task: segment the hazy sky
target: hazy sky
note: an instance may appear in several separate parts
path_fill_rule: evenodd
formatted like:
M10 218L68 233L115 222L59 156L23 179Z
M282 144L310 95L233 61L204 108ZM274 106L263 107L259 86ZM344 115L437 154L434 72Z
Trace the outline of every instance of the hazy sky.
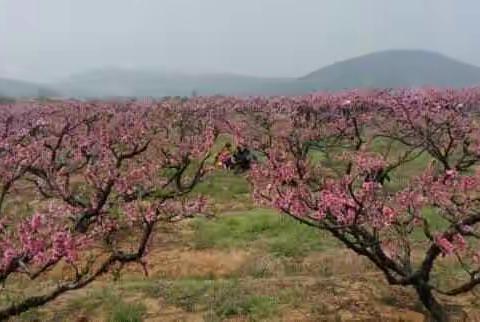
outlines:
M262 76L299 76L336 61L378 50L404 48L417 48L437 51L480 66L480 1L476 0L207 0L0 0L0 77L7 77L47 81L73 73L106 66L154 68L196 72L228 72Z

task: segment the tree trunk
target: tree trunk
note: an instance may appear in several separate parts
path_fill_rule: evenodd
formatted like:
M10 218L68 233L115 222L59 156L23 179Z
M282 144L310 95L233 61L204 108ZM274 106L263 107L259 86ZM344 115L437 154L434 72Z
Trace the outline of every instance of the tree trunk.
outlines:
M430 288L423 283L414 286L416 290L420 300L424 306L429 312L431 317L431 322L448 322L449 320L446 312L444 308L435 298L432 293Z

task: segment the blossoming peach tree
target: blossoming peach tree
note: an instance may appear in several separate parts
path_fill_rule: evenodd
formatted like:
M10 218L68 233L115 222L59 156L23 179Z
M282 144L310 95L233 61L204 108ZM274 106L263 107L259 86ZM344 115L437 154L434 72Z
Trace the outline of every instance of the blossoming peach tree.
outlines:
M207 159L216 135L213 120L204 109L168 102L146 104L136 103L85 103L67 102L25 106L15 105L0 110L0 283L0 321L47 303L65 292L84 287L105 273L121 269L126 263L138 263L146 268L145 257L157 223L176 221L202 212L206 202L202 197L192 196L191 191L208 171ZM50 281L48 273L59 267L65 272L61 278L40 286L39 280ZM23 292L16 287L21 282Z
M238 122L230 127L237 140L249 146L259 154L259 161L248 176L254 188L254 196L259 203L271 206L305 224L327 231L349 249L372 262L392 285L411 286L416 292L419 299L435 321L447 321L449 314L439 299L444 296L454 296L474 290L480 283L479 229L480 225L480 177L477 166L480 159L480 129L476 112L480 106L480 91L475 89L451 91L426 89L402 91L356 91L338 94L326 94L292 98L253 99L236 108ZM436 274L435 268L445 261L460 268L462 276Z
M473 291L480 282L480 259L478 248L480 213L480 177L476 168L480 158L480 130L477 112L480 102L480 90L355 91L337 94L320 94L286 98L196 98L185 101L167 100L156 104L128 103L87 103L64 102L30 106L14 105L0 111L0 279L3 286L0 295L0 320L44 304L66 292L86 286L100 276L131 262L143 264L156 224L162 221L172 222L201 212L206 202L201 198L192 199L192 190L208 171L209 152L219 129L233 133L237 145L245 145L259 155L249 175L256 201L273 207L303 223L329 232L349 249L372 262L392 285L411 286L435 321L447 321L448 315L440 298ZM53 270L60 267L68 271L60 280L12 299L18 283L28 281L34 286ZM436 268L446 262L458 266L464 276L436 275Z

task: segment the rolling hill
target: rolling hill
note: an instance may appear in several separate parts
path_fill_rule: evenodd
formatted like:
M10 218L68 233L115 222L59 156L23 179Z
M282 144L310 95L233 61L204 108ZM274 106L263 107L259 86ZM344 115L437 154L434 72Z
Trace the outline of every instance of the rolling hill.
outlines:
M165 72L112 68L108 69L102 69L75 75L52 86L65 95L70 96L90 97L133 96L152 96L156 97L169 96L190 96L194 91L200 95L214 95L219 94L228 95L277 94L280 87L288 88L291 79L279 79L259 78L229 74L209 74L199 75Z
M342 61L320 69L302 77L299 81L305 83L304 88L332 90L339 90L348 88L367 87L383 88L429 86L448 87L463 87L475 85L480 85L480 67L464 63L437 53L417 50L393 50L389 51L378 52Z
M261 78L230 74L194 75L174 73L117 69L104 69L73 76L66 80L52 86L68 96L157 96L188 96L195 92L200 95L213 95L217 94L230 95L284 95L301 94L321 90L338 90L356 88L383 88L429 86L448 87L460 87L480 85L480 67L467 64L434 52L415 50L390 50L366 55L338 62L322 68L300 78Z
M418 50L390 50L364 55L335 63L298 78L266 78L229 74L191 74L150 70L111 68L98 69L71 76L61 81L43 86L31 83L4 79L0 79L0 95L19 97L37 96L41 93L54 93L66 97L88 98L123 97L138 97L189 96L195 93L199 95L292 95L324 90L334 91L355 88L385 88L431 86L444 87L464 87L480 85L480 67L465 63L434 52Z

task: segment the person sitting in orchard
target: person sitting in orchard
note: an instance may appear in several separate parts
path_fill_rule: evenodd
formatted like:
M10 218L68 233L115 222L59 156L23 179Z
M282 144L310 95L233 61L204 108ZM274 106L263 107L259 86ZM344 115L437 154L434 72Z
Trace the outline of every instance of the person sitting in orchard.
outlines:
M236 172L242 172L247 171L249 170L251 166L251 162L255 160L255 156L252 154L250 150L243 146L238 146L236 151L233 156L233 163L236 169Z
M233 165L233 161L231 149L231 145L230 143L226 143L224 147L222 149L217 155L215 160L215 164L220 167L222 167L226 169L231 169Z
M376 182L381 184L382 186L386 180L390 182L390 177L387 172L386 174L384 168L378 168L380 169L373 170L369 172L366 173L365 182Z

